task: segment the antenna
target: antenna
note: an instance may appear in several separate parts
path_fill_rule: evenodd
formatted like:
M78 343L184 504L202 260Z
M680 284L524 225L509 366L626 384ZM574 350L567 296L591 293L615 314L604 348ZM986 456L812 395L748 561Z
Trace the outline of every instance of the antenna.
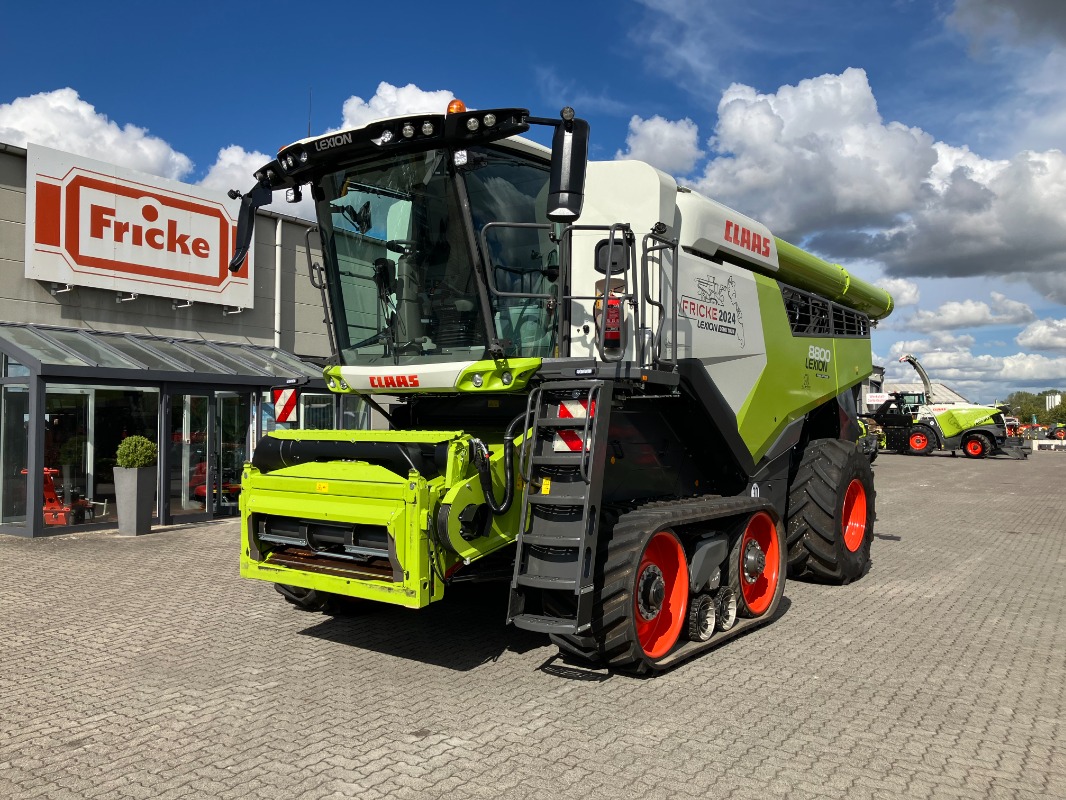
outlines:
M309 87L308 110L308 125L307 136L310 137L311 135L311 120L312 98L312 89L313 88Z

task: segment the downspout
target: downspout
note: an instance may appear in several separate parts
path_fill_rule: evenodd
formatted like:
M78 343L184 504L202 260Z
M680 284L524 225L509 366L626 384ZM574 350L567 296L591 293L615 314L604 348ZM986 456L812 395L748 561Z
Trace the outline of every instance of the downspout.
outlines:
M275 279L274 286L274 347L278 349L282 348L282 277L281 270L282 260L281 256L282 250L282 230L283 222L281 218L276 218L274 262Z

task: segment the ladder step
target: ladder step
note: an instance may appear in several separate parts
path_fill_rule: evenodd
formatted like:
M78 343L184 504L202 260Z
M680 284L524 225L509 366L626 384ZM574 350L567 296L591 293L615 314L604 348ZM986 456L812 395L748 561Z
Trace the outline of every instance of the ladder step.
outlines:
M533 495L529 496L528 500L529 506L555 507L566 506L583 507L586 499L584 493L579 495L563 496L557 496Z
M566 578L522 574L517 576L515 580L516 584L532 588L556 590L568 590L575 591L578 587L578 582L574 580Z
M569 418L538 418L537 425L539 429L584 429L586 422L586 417L571 417Z
M514 617L512 621L516 627L527 630L544 633L567 634L575 634L578 630L577 619L528 614L520 614Z
M556 536L531 533L522 535L522 544L525 546L530 545L548 547L571 548L576 549L580 547L583 539L579 536L567 537L569 536Z
M550 455L535 455L531 457L531 464L539 466L571 466L575 467L580 466L583 455L581 451L572 451L568 452L561 452Z

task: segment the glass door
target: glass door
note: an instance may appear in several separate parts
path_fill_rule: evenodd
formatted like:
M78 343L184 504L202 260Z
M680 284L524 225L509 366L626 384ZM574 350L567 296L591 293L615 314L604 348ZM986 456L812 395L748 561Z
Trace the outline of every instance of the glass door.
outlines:
M207 518L211 513L211 497L208 488L213 482L210 448L212 443L210 426L213 397L211 392L191 393L168 392L167 431L167 510L168 522L190 521Z
M251 394L246 392L216 391L215 396L215 433L212 443L213 465L217 470L215 490L212 494L212 514L217 517L238 515L241 475L244 463L249 454L250 428L253 423Z

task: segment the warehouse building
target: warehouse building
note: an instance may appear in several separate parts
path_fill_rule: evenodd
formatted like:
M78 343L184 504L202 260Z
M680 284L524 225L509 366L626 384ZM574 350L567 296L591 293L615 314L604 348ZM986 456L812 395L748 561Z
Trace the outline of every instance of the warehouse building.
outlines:
M309 281L308 251L317 244L310 223L266 209L257 215L252 253L235 275L227 270L239 202L226 195L33 145L27 149L0 144L0 533L33 536L115 525L114 455L121 439L138 433L159 444L154 521L159 525L236 514L241 466L262 434L276 427L360 427L363 418L359 403L327 392L320 372L329 351L320 290ZM272 389L300 386L290 422L275 421Z

